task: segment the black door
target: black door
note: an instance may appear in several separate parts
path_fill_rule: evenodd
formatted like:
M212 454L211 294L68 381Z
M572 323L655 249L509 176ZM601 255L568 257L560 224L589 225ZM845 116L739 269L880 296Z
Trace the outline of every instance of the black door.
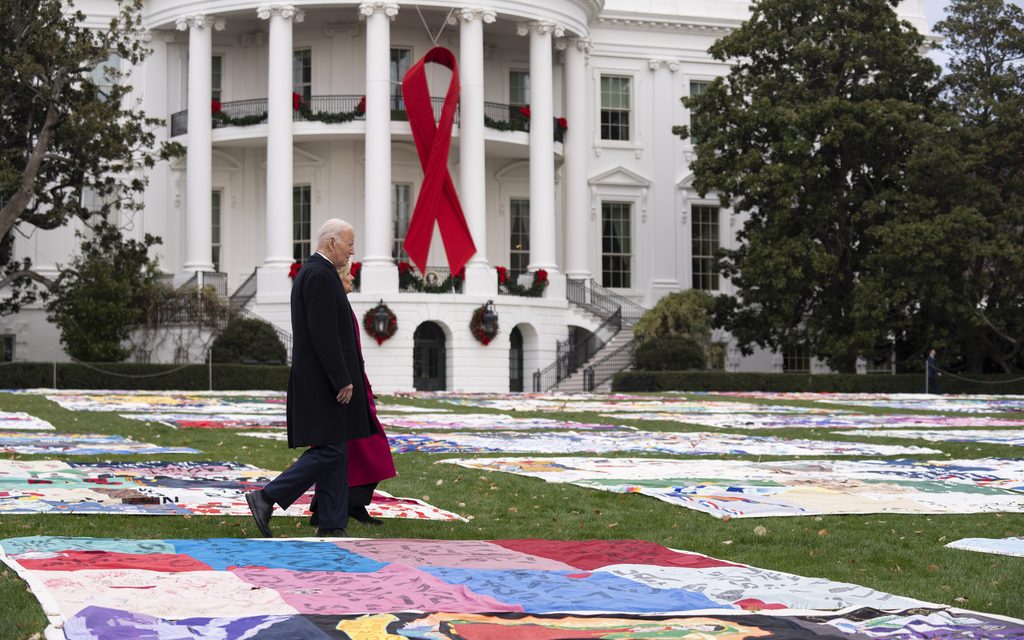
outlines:
M446 389L446 358L445 335L442 329L436 324L432 322L425 322L418 327L414 334L414 358L413 369L415 390L424 391L438 391Z
M512 329L510 336L509 367L510 387L510 392L522 392L524 388L523 359L523 338L520 331L517 327Z

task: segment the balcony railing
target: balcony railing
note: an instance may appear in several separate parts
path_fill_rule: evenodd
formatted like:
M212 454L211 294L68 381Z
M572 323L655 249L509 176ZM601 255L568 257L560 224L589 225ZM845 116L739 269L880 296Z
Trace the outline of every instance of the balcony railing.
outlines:
M306 109L293 111L293 122L316 121L323 115L323 121L330 123L332 119L344 114L352 114L351 120L365 120L365 114L357 111L363 96L350 95L346 96L312 96L306 105L313 117L306 117ZM253 125L265 123L267 115L267 98L220 103L220 111L212 118L212 128ZM484 102L485 126L496 130L529 132L529 118L520 111L521 106L489 102ZM172 113L170 120L170 133L172 137L188 134L188 110ZM391 97L391 121L406 121L407 117L404 102L401 98ZM444 99L436 97L431 99L434 118L439 120ZM564 132L555 124L555 141L561 141ZM459 124L459 113L456 112L455 124Z

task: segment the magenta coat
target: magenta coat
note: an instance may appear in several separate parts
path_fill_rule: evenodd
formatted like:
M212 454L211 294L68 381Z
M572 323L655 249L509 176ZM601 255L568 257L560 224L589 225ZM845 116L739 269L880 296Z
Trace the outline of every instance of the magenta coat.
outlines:
M370 413L369 417L378 432L368 437L351 440L347 443L348 453L348 486L360 486L388 479L397 476L388 439L377 416L375 400L370 384L364 373L364 384L369 404ZM361 343L361 330L360 324L353 313L354 322L356 327L356 339L360 363L363 362Z

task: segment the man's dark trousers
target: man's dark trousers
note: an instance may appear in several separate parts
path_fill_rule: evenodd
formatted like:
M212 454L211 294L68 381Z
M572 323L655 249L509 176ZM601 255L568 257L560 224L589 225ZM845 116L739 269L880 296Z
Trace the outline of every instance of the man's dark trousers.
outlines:
M319 528L324 529L346 529L348 520L347 457L347 447L345 443L314 446L308 449L289 467L263 489L265 496L285 510L289 507L315 483L317 487Z

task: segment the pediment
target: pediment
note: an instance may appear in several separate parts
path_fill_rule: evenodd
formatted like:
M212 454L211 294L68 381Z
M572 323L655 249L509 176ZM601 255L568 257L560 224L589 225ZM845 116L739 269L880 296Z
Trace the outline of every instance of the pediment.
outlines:
M647 178L625 167L620 166L589 178L588 182L592 185L630 187L641 188L651 186L651 181Z

